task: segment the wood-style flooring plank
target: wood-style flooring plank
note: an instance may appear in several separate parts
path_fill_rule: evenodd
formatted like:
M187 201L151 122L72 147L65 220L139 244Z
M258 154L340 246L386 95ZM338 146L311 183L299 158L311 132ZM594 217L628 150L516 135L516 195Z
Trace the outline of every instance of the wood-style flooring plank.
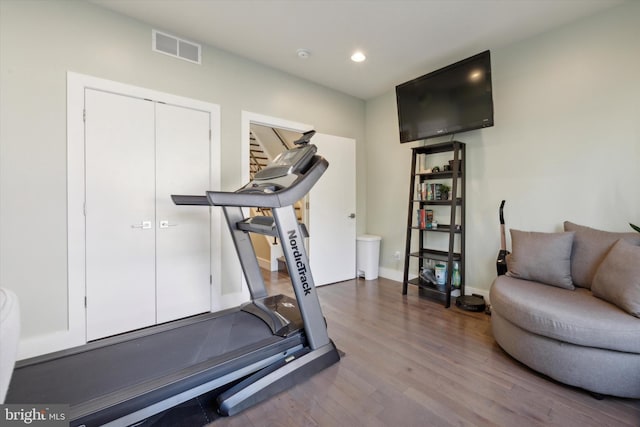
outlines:
M401 295L401 284L382 278L373 281L353 280L318 288L318 293L331 337L345 355L339 363L319 373L293 388L234 417L219 419L209 425L215 427L243 425L249 427L276 426L477 426L640 427L640 400L607 397L598 401L585 391L561 384L535 372L507 355L495 342L491 334L490 315L463 311L455 307L446 309L440 304L419 297L416 289L410 287L408 296ZM279 273L262 272L272 294L282 293L293 295L287 276Z

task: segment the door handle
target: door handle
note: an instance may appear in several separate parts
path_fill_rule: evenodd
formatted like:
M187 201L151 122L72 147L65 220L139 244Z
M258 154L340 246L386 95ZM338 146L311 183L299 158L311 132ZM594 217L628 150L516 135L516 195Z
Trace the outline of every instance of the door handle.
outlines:
M179 226L177 225L179 224L171 223L167 220L161 220L159 224L159 228L163 229L166 228Z
M131 228L147 229L151 229L152 228L152 224L151 221L143 221L139 224L135 224L131 225Z
M352 213L347 217L352 219L356 217L356 214L354 213Z

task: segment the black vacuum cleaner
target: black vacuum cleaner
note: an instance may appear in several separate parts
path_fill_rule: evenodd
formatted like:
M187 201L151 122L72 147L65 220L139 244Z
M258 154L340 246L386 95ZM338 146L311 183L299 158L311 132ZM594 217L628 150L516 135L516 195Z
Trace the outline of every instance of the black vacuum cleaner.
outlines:
M478 294L473 294L471 295L467 295L461 296L456 299L455 305L460 308L467 311L478 312L484 312L486 309L486 304L483 296Z

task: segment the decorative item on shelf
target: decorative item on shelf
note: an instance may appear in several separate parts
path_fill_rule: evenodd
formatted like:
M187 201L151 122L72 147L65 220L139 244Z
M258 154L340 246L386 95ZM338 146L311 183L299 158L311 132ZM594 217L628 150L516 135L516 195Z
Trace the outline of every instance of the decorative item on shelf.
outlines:
M437 280L435 275L434 274L434 270L428 267L423 267L420 274L420 278L425 282L432 285L437 285Z
M446 284L447 273L447 269L446 265L447 264L439 263L435 265L435 275L438 287L441 288L445 286Z
M431 169L432 173L435 173L440 172L440 168L437 166L435 166Z
M453 267L452 280L452 288L457 289L459 289L461 284L461 279L459 267L459 264L456 262Z
M448 161L450 170L453 171L453 165L454 161L452 160L450 160ZM463 170L462 169L462 163L460 160L458 164L459 165L458 170L459 171Z
M440 190L441 196L441 200L449 200L449 196L450 188L449 186L445 184L441 184Z
M450 171L451 169L450 165L448 164L445 165L444 164L442 170L445 171Z

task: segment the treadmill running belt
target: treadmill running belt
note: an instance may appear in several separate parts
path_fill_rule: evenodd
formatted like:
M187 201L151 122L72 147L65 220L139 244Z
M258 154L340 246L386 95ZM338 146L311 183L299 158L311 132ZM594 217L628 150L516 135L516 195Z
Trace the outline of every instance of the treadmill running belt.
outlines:
M277 341L282 339L272 335L269 328L263 321L248 313L240 311L142 337L78 353L69 357L63 357L15 369L5 403L64 403L73 406L143 382L167 377L171 374L233 351L265 340ZM68 382L74 382L74 387L68 387Z

